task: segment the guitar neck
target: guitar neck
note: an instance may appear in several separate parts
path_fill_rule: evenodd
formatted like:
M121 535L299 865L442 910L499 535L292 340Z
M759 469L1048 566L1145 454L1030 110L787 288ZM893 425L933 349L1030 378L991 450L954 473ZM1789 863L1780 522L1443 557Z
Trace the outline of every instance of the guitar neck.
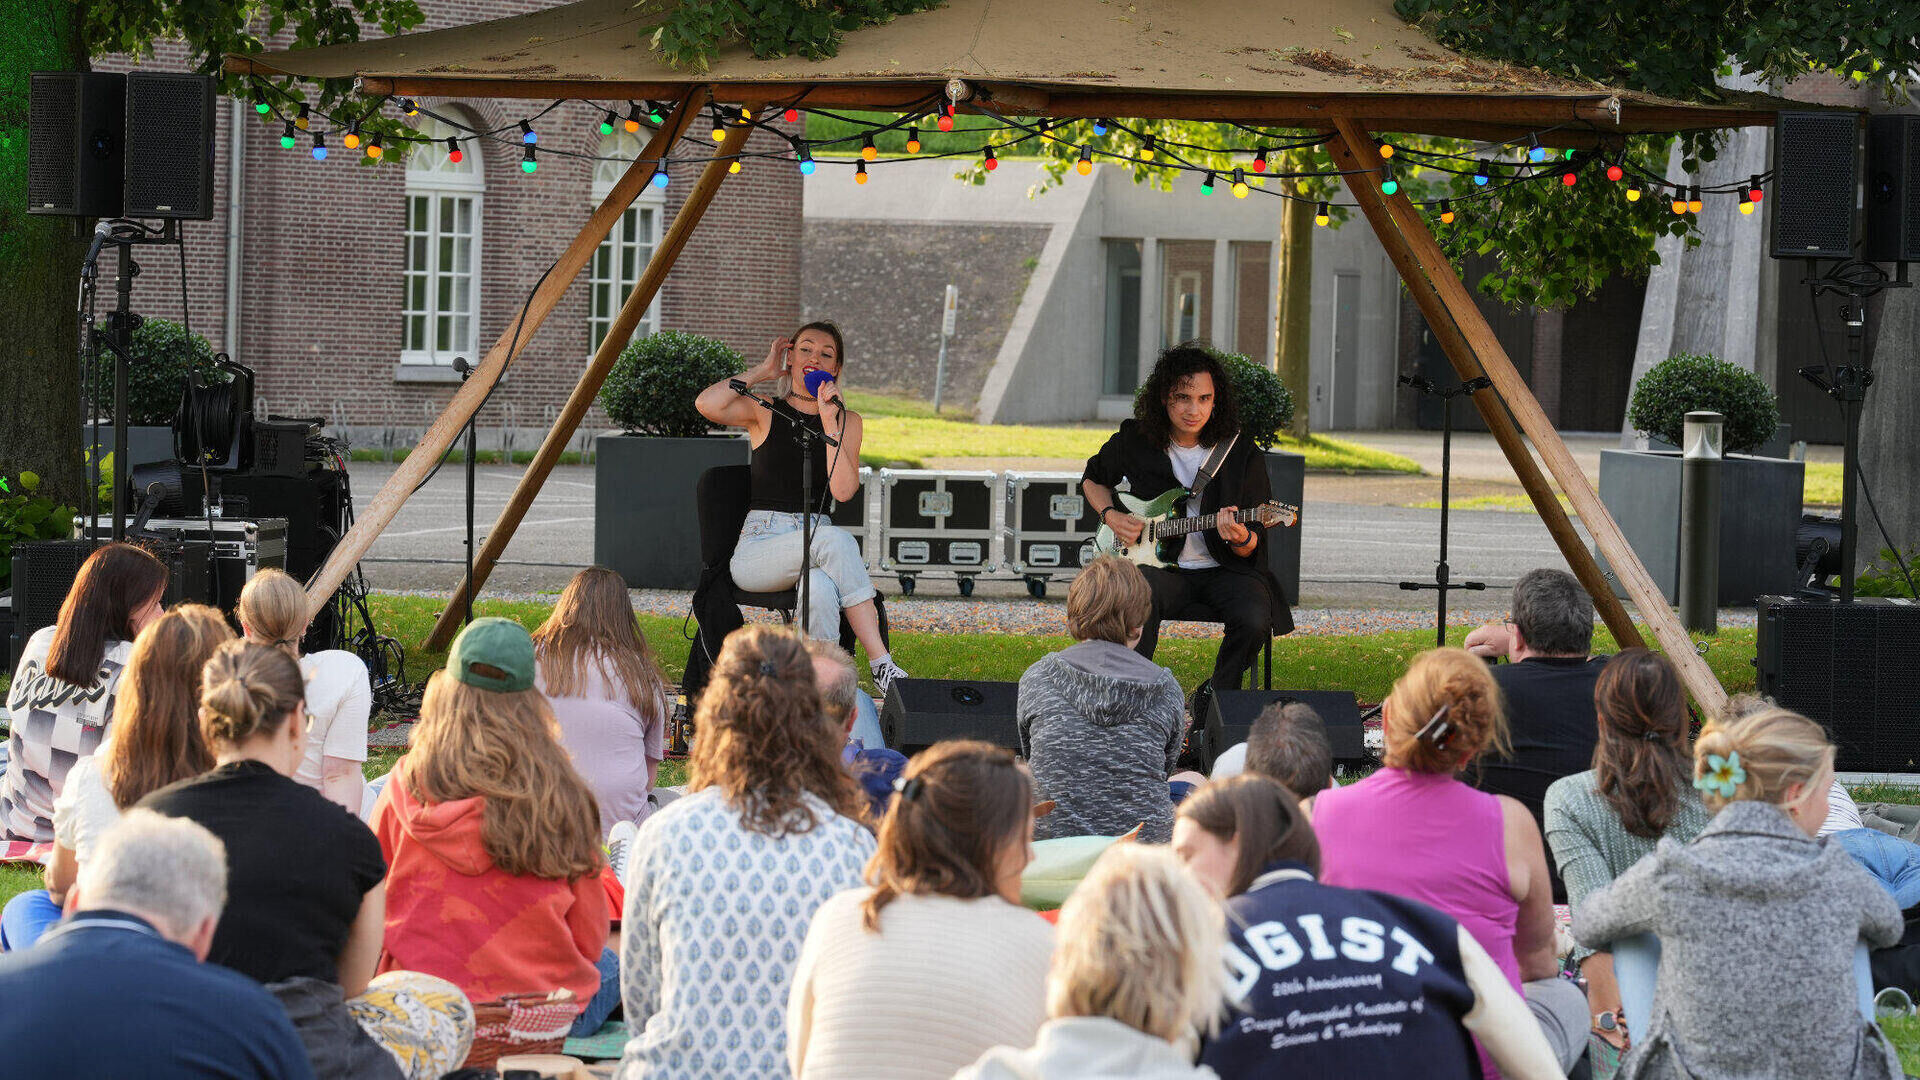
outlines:
M1214 530L1223 520L1219 512L1192 517L1172 518L1152 525L1152 537L1156 540L1186 535L1195 532ZM1224 519L1238 523L1244 523L1254 520L1258 508L1237 510Z

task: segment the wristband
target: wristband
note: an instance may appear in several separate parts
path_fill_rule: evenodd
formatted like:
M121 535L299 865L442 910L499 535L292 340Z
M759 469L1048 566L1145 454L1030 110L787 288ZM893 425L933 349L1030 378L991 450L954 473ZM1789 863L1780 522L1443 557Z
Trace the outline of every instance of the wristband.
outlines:
M1099 511L1098 518L1104 525L1106 514L1114 510L1116 508L1112 505L1103 508Z

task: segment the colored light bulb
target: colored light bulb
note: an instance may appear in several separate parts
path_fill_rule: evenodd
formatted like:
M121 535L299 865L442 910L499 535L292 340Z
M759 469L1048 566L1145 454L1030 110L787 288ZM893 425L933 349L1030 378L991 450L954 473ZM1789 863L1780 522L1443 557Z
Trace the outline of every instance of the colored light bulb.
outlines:
M1440 204L1441 211L1438 219L1444 224L1451 224L1455 219L1455 214L1450 204L1450 200L1442 200Z
M1546 151L1538 142L1536 137L1530 137L1533 143L1528 151L1528 158L1531 162L1538 163L1544 161L1546 155Z
M1204 176L1200 188L1202 195L1211 195L1214 191L1216 176L1214 171L1207 171Z
M729 163L728 170L729 174L739 174L742 170L742 164L740 160L736 159Z
M1631 203L1639 201L1642 196L1642 189L1636 184L1630 184L1625 191L1626 200Z
M873 138L870 135L863 137L863 144L860 153L861 158L865 161L870 162L876 160L877 156L877 150Z
M1262 150L1256 153L1252 165L1253 170L1257 173L1265 173L1269 166L1266 150Z
M530 174L536 171L538 166L535 147L531 145L526 145L523 151L523 158L521 164L523 172Z
M271 107L262 93L256 90L253 95L254 108L257 114L264 116L270 113Z
M402 108L406 116L414 116L418 115L419 109L417 104L414 99L410 98L403 99Z
M808 148L802 145L797 151L799 171L804 175L813 175L817 167Z
M1677 197L1672 201L1671 208L1673 213L1677 215L1682 215L1686 213L1688 204L1686 199L1682 197Z
M303 132L311 128L310 105L304 102L299 106L296 118L293 122L295 127Z
M1381 185L1381 190L1384 195L1392 196L1397 193L1399 186L1393 172L1392 166L1383 166L1383 179Z
M612 133L618 121L617 115L610 110L608 110L599 125L599 131L601 135L608 135Z
M1093 133L1097 136L1101 136L1106 134L1109 126L1109 122L1103 119L1096 119L1093 123Z
M913 154L920 152L922 145L917 132L917 128L909 126L905 148L908 153Z
M1318 204L1315 217L1315 225L1322 227L1329 225L1330 221L1330 207L1328 203L1323 201Z
M1758 173L1750 176L1747 194L1750 201L1757 203L1763 199L1764 193L1761 183L1761 179Z
M657 167L650 179L651 186L657 189L665 189L669 183L669 174L662 168Z
M313 145L311 151L312 157L317 161L323 161L327 159L328 151L323 134L315 133Z
M1156 140L1154 136L1146 135L1143 141L1139 156L1144 161L1152 161L1156 153Z
M1231 192L1235 198L1246 198L1250 189L1247 183L1242 169L1236 168L1233 174L1233 181L1231 187Z
M868 174L865 161L856 162L856 172L854 178L856 184L863 185L868 182Z
M948 105L947 109L942 111L938 117L937 124L940 131L947 132L952 131L954 126L954 119L951 111L952 107Z
M448 137L447 146L449 161L454 164L461 164L464 159L464 153L456 137Z
M1696 185L1690 189L1688 204L1689 211L1696 214L1702 212L1704 205L1700 186Z
M295 126L294 122L290 121L285 124L283 133L280 140L280 144L283 149L291 149L296 145Z
M1561 178L1562 185L1570 187L1577 183L1577 175L1574 170L1568 169L1562 173Z
M1743 193L1739 205L1739 212L1743 215L1751 215L1754 211L1754 203L1747 193Z
M1396 152L1394 146L1389 143L1383 142L1378 145L1378 155L1383 159L1391 159Z
M650 106L648 115L649 121L655 127L660 126L664 121L664 117L662 111L656 106Z
M359 147L362 140L358 123L354 123L343 138L343 145L348 149L355 149Z
M623 123L624 129L630 133L637 133L641 125L639 105L630 103L628 114Z
M374 159L378 159L382 157L384 151L382 144L382 140L380 136L375 136L367 146L367 156Z
M1079 158L1076 164L1076 171L1083 176L1090 175L1093 166L1089 147L1081 146Z
M799 110L794 107L787 107L783 113L783 118L786 122L791 123L799 122Z
M1620 182L1624 177L1624 169L1619 163L1613 163L1608 165L1606 172L1607 180L1614 182Z
M1491 176L1491 163L1486 159L1480 159L1476 166L1476 170L1472 178L1473 185L1484 186L1488 184Z
M990 145L984 149L984 158L983 162L984 168L988 171L993 171L997 169L998 163L994 150Z
M537 134L532 128L529 121L522 119L519 123L523 144L531 146L537 144L538 138Z

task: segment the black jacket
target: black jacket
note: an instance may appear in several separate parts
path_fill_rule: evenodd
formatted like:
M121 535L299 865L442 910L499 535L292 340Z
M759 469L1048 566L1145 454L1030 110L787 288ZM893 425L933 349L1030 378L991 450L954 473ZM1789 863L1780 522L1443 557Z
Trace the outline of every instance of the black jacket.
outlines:
M1135 419L1127 419L1088 462L1082 479L1113 489L1124 479L1129 482L1131 495L1150 501L1169 489L1181 487L1165 449L1153 447ZM1271 485L1263 453L1247 439L1237 441L1213 480L1201 494L1200 514L1210 513L1229 505L1247 509L1272 499ZM1203 534L1209 552L1222 568L1249 576L1249 587L1265 587L1271 603L1272 631L1276 636L1290 633L1294 624L1284 595L1268 564L1269 540L1266 527L1250 521L1247 526L1260 538L1249 556L1237 556L1213 529Z

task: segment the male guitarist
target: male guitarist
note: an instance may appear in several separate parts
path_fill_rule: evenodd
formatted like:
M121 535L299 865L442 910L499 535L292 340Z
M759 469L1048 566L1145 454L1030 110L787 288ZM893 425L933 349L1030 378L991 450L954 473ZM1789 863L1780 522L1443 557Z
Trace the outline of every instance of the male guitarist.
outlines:
M1117 504L1114 489L1125 478L1133 496L1150 500L1172 488L1199 489L1199 498L1186 498L1174 512L1192 516L1220 512L1218 529L1189 534L1177 551L1176 567L1143 567L1154 602L1136 649L1149 659L1154 655L1160 621L1196 603L1208 608L1226 626L1211 680L1215 689L1235 689L1270 635L1292 632L1291 612L1276 580L1267 568L1265 526L1231 520L1231 511L1266 503L1272 491L1262 455L1250 438L1238 438L1238 416L1230 382L1215 355L1191 342L1164 351L1136 400L1135 418L1126 420L1087 464L1081 487L1089 503L1123 543L1136 544L1146 523ZM1203 474L1217 447L1232 441L1208 480Z

